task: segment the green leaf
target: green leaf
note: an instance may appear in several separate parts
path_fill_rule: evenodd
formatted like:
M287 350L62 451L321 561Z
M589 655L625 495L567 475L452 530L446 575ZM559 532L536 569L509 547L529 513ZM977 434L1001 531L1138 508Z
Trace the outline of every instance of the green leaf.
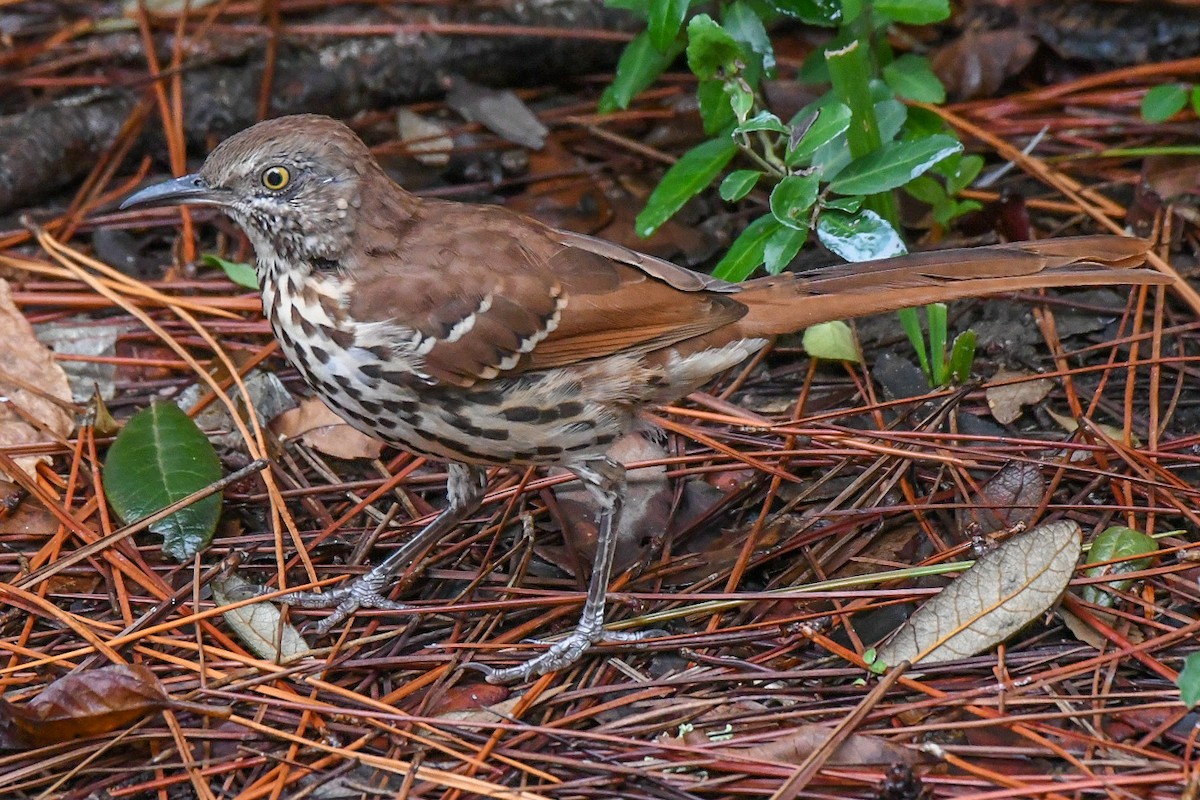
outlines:
M649 4L648 25L648 32L651 43L659 52L666 53L674 43L684 21L689 5L689 0L650 0Z
M736 121L735 113L731 106L732 97L726 92L726 81L712 79L699 82L697 89L697 99L705 133L711 136L731 127ZM751 105L754 97L750 95Z
M1177 677L1176 683L1180 690L1180 698L1186 708L1190 709L1200 703L1200 650L1188 655L1185 661L1184 668Z
M1193 86L1191 92L1191 103L1194 113L1198 116L1200 116L1200 85L1196 86Z
M720 184L719 193L723 200L727 202L735 202L745 197L754 187L764 173L756 170L738 170L729 174Z
M1088 554L1087 563L1092 564L1121 559L1129 559L1111 565L1089 568L1084 573L1089 577L1099 577L1105 575L1117 575L1146 569L1152 563L1153 555L1159 548L1155 539L1139 531L1123 526L1111 526L1096 537ZM1083 598L1089 602L1111 608L1117 599L1097 585L1086 585L1083 589ZM1127 591L1134 582L1129 579L1116 579L1106 584L1116 591Z
M848 197L822 199L822 208L824 209L844 211L850 214L854 214L861 208L863 200L862 196L850 196Z
M957 336L952 347L950 362L950 376L959 385L969 382L976 350L976 333L972 330L966 330Z
M1189 94L1188 85L1180 83L1172 83L1152 87L1143 97L1141 108L1141 113L1144 119L1149 122L1161 122L1167 120L1183 109L1188 102Z
M848 107L830 94L799 112L790 123L795 126L817 114L816 118L794 146L786 154L785 163L789 166L797 166L809 162L818 149L844 134L850 123L851 113Z
M981 171L984 165L984 159L978 155L966 155L961 158L957 168L952 175L947 177L947 193L951 195L957 195L973 183Z
M819 190L819 177L815 172L805 175L791 175L782 179L773 190L770 197L770 208L773 216L784 226L797 230L807 230L809 223L809 213L817 198Z
M932 378L931 385L938 387L943 386L948 383L948 375L946 367L946 345L948 329L948 315L946 303L938 303L928 304L925 309L927 317Z
M138 522L222 478L220 462L212 445L192 420L173 403L154 403L131 418L109 449L103 471L104 488L110 505L126 523ZM150 530L164 537L164 551L179 561L189 560L210 541L221 512L222 496L217 493L195 503L150 526Z
M694 196L708 186L729 162L737 151L736 143L726 134L696 146L683 155L665 174L650 196L644 209L635 219L635 229L638 235L645 237L650 235Z
M941 103L945 101L945 89L941 82L931 69L928 59L912 54L904 54L883 68L883 77L887 84L900 96L907 99L928 103Z
M854 22L861 15L863 8L864 0L841 0L841 4L844 16L843 25L847 26Z
M865 209L853 215L838 211L826 211L819 216L817 228L818 240L829 250L847 261L854 262L866 261L900 255L907 252L902 239L896 230L885 220L873 211Z
M949 18L950 12L948 0L875 0L873 4L875 10L890 17L895 21L911 25L923 25L941 21Z
M766 244L782 227L771 215L763 215L752 222L745 228L713 270L713 276L727 281L736 282L743 280L755 271L757 267L763 263Z
M853 333L847 323L840 321L832 321L811 326L805 330L802 339L802 345L810 357L831 360L846 361L860 364L861 358Z
M627 108L634 97L653 83L677 57L682 48L682 43L676 42L663 53L654 47L647 32L642 32L627 45L619 60L613 82L605 91L598 104L599 110L604 113Z
M768 0L770 6L782 14L797 18L807 24L825 27L835 27L843 22L843 7L851 5L851 0ZM862 0L853 0L853 4L859 4ZM853 19L845 19L846 24Z
M845 167L830 184L830 189L840 194L874 194L891 190L900 186L926 171L934 164L946 157L962 150L962 144L948 135L939 135L920 140L889 142L878 150L855 160Z
M926 377L927 381L932 382L932 375L928 353L921 325L917 311L913 308L904 308L896 312L902 328L906 334L916 353L921 370Z
M787 227L783 227L776 231L768 240L764 248L763 258L766 271L773 275L778 274L784 270L796 256L807 240L808 236L808 230L807 226L799 230Z
M904 191L916 199L929 205L934 206L945 202L948 198L947 192L939 182L928 175L921 175L904 185Z
M710 16L706 14L699 14L691 19L688 24L687 56L689 67L696 76L702 79L714 78L721 71L728 73L733 71L735 63L743 58L742 50L735 39Z
M233 283L242 287L256 290L260 288L258 284L255 270L253 266L247 263L229 261L213 254L204 254L201 259L204 264L221 268Z
M754 95L746 82L739 79L726 79L723 83L723 89L728 98L728 103L734 115L739 122L745 122L748 115L754 105Z
M742 134L759 131L768 131L785 135L790 134L791 129L782 123L778 117L769 111L763 110L737 127L734 131L735 134Z
M737 0L725 9L723 16L723 23L726 31L742 45L744 51L753 53L756 57L756 71L767 76L773 75L776 63L771 41L761 18L745 0Z

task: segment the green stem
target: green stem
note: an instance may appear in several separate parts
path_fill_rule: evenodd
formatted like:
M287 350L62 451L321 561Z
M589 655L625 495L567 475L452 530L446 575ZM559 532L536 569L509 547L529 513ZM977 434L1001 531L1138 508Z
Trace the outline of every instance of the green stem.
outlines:
M833 90L851 111L851 121L846 134L852 158L859 158L877 150L882 146L882 140L869 88L871 76L870 57L867 44L859 37L842 48L825 52ZM899 230L899 216L894 196L889 191L867 197L864 204Z

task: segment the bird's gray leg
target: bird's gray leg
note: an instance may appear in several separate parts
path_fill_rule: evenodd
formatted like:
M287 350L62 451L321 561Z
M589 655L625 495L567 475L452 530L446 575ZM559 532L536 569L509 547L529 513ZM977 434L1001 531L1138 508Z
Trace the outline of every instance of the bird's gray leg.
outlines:
M480 506L486 487L486 471L480 467L454 463L448 465L448 507L424 528L407 540L393 553L369 571L348 584L321 593L299 592L281 596L279 601L304 608L333 608L332 613L318 624L317 631L323 635L362 607L395 610L409 607L384 597L383 591L394 575L453 529Z
M592 644L603 641L633 641L658 632L631 633L607 631L603 628L606 597L614 560L617 540L617 529L626 487L624 466L605 455L568 466L583 482L599 503L599 526L597 549L582 613L574 631L564 639L554 642L546 652L515 667L497 670L474 662L464 665L481 671L491 683L511 682L561 669L575 662Z

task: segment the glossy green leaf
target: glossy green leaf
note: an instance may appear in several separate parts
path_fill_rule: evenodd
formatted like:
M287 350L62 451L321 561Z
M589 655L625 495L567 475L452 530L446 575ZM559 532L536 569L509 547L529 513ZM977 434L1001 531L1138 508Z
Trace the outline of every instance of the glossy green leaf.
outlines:
M830 94L821 100L809 105L794 117L790 124L795 125L812 118L815 113L815 118L796 144L787 151L785 162L789 166L798 166L809 162L818 149L844 134L850 123L850 109Z
M783 124L781 120L771 112L763 110L737 127L733 133L742 134L760 131L766 131L785 135L790 134L790 128Z
M1159 548L1155 539L1139 531L1123 526L1111 526L1096 537L1088 554L1087 563L1092 564L1121 559L1128 559L1111 565L1088 568L1085 573L1089 578L1133 572L1148 568ZM1083 589L1083 598L1089 602L1110 608L1117 598L1095 585L1085 585ZM1115 579L1106 584L1116 591L1127 591L1133 583L1131 579Z
M764 261L764 254L767 243L776 232L783 228L771 215L764 215L751 222L741 233L711 273L716 277L727 281L736 282L742 281L755 271Z
M688 24L687 56L689 67L696 76L702 79L714 78L719 72L732 72L735 62L744 58L741 48L735 39L710 16L706 14L699 14L691 19Z
M962 150L962 144L950 136L940 135L918 140L891 142L876 151L854 160L841 171L831 183L830 190L842 194L875 194L899 187L926 171L941 159Z
M860 5L861 0L768 0L770 6L782 14L797 18L807 24L825 27L835 27L843 22L843 8L852 5ZM853 19L844 19L848 23Z
M642 32L627 45L619 60L613 81L605 91L598 104L599 110L604 113L627 108L634 97L653 83L677 57L683 45L677 41L663 53L654 47L647 32Z
M1141 114L1145 120L1156 123L1165 121L1181 111L1187 105L1189 97L1189 86L1179 83L1170 83L1153 87L1144 95L1141 106Z
M1180 692L1180 698L1186 708L1190 709L1195 707L1200 701L1200 651L1189 653L1185 661L1184 668L1175 680Z
M984 165L984 160L980 155L964 155L960 160L957 168L952 175L947 176L947 192L951 195L958 195L973 183L981 171Z
M934 386L944 386L948 381L948 372L946 368L946 346L948 330L948 309L945 303L932 303L925 307L927 321L931 367L930 383Z
M222 478L220 462L212 445L192 420L174 403L153 403L130 419L109 449L103 471L105 493L112 508L127 523L138 522ZM195 503L150 526L150 530L164 537L164 551L181 562L190 559L210 541L221 512L222 496L217 493Z
M202 260L206 265L218 267L223 270L228 278L236 285L255 290L259 289L255 268L249 263L229 261L213 254L206 254L202 256Z
M730 202L735 202L745 197L754 187L764 173L756 170L738 170L729 174L720 184L719 193L723 200Z
M737 151L736 144L728 133L694 147L682 156L665 174L650 196L644 209L635 219L635 229L639 236L649 236L695 195L706 188L725 167Z
M823 209L843 211L852 214L858 212L862 205L863 198L855 196L850 197L826 198L821 201Z
M895 21L911 25L923 25L941 21L947 19L950 15L949 0L874 0L873 6L876 11L887 15Z
M649 0L648 27L647 31L651 42L658 51L665 53L670 49L680 31L689 6L688 0Z
M764 268L770 274L778 274L784 270L796 256L807 240L808 236L808 227L797 229L783 226L768 239L764 248L763 256Z
M818 218L817 233L821 244L844 260L852 262L867 261L901 255L907 252L904 242L896 230L875 212L865 209L853 215L838 211L826 211Z
M773 75L775 68L775 58L772 44L761 17L745 0L737 0L725 8L722 20L725 29L742 47L745 52L754 54L756 63L755 67L759 75L754 77Z
M773 190L770 197L770 207L772 214L779 223L794 230L808 230L810 211L815 203L819 192L819 176L815 173L804 175L791 175L782 179Z
M832 321L811 326L805 330L802 339L802 344L806 352L813 358L859 363L861 359L857 343L850 327L844 321Z
M944 87L931 68L928 59L912 54L904 54L883 68L883 79L900 97L926 103L943 103L946 97Z

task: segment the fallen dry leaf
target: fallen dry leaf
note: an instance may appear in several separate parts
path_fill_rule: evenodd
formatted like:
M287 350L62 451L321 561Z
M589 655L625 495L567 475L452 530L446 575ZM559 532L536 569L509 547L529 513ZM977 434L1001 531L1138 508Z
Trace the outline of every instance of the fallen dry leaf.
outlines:
M23 415L36 420L57 436L65 437L73 428L73 418L62 406L54 402L50 396L70 404L72 397L65 373L55 360L50 350L38 341L29 323L13 303L8 283L0 278L0 342L5 343L0 349L0 398L7 398L7 402L0 401L0 448L49 441L51 437L24 420ZM16 457L17 464L31 475L39 461L49 461L45 456ZM14 404L22 410L23 416L13 409Z
M349 425L318 398L307 398L296 408L284 412L270 422L269 428L283 439L300 438L303 443L325 454L344 459L378 458L384 447L383 443L358 431Z
M1054 603L1066 587L1082 550L1081 530L1076 522L1060 521L1041 526L1019 536L1015 536L984 556L939 594L921 606L889 642L878 650L878 659L887 665L903 661L930 664L967 658L1002 642L1039 616Z
M1022 71L1037 51L1037 43L1031 36L1020 30L1006 30L978 31L968 30L956 40L936 51L931 58L932 68L944 85L950 97L957 101L994 95L1006 79Z
M986 534L1011 528L1018 524L1031 522L1047 490L1046 481L1038 464L1024 462L1011 462L990 478L957 514L959 527L975 526L974 534Z
M223 617L238 637L257 657L277 663L285 663L308 653L310 649L300 633L294 626L282 622L282 615L276 604L266 601L238 607L224 612ZM258 592L252 584L234 574L227 578L213 581L211 585L215 602L219 605L229 605L255 596Z
M1023 407L1040 402L1053 390L1054 382L1045 378L1036 378L1002 385L989 386L985 391L986 400L994 418L1003 424L1009 424L1020 417ZM994 375L992 380L999 383L1033 375L1034 373L1009 372L1001 370Z
M19 749L55 743L116 730L171 704L171 700L156 677L148 668L138 665L112 665L92 670L68 674L54 681L28 703L19 705L0 699L0 727L6 735L0 736L0 747Z

